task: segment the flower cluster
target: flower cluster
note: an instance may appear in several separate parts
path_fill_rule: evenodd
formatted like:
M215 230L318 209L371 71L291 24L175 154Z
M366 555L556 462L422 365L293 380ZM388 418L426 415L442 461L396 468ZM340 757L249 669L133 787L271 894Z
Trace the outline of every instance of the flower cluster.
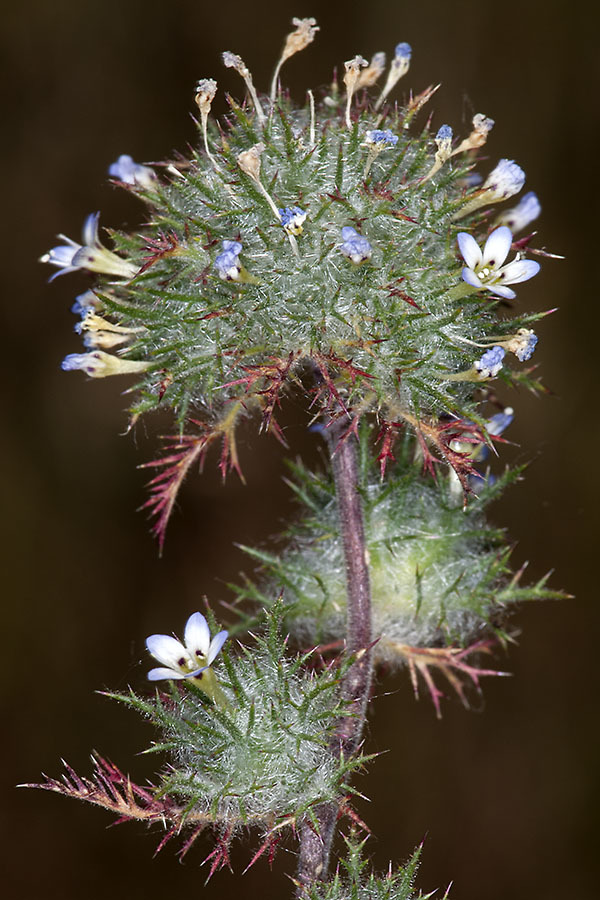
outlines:
M344 64L344 87L319 101L310 90L306 107L297 108L279 88L280 67L294 54L306 51L319 31L314 19L297 19L279 57L269 99L256 90L248 64L232 51L223 53L223 63L242 77L249 101L241 106L231 99L231 116L217 127L211 109L220 86L214 78L201 78L194 95L200 114L200 147L186 160L153 170L122 154L108 173L148 207L148 223L134 232L111 232L115 247L105 248L98 239L98 213L87 219L81 244L69 239L42 257L62 273L83 270L99 275L91 293L76 304L86 352L68 354L62 366L97 378L119 373L138 376L130 418L158 408L173 409L181 433L194 426L186 437L190 454L201 453L215 439L223 441L222 469L238 468L234 434L240 418L257 412L264 426L277 434L276 418L281 392L300 375L314 382L313 412L375 419L385 435L407 427L417 439L425 433L433 451L445 412L474 422L479 393L500 371L508 353L521 363L531 357L537 338L528 328L531 318L521 316L517 327L496 316L490 296L513 300L513 285L532 279L540 264L522 257L522 249L507 263L513 232L503 220L487 235L481 234L491 206L518 194L526 176L511 159L501 159L479 184L472 184L473 150L486 144L494 122L478 112L466 136L456 135L448 122L433 131L412 124L435 91L430 88L401 105L388 102L399 80L407 74L412 56L410 44L397 43L388 66L382 50L367 60L358 53ZM183 460L154 491L153 508L170 511L180 472L188 471ZM501 214L516 230L531 220L540 206L531 191L518 206ZM456 239L464 263L461 270L454 248ZM520 371L519 382L531 383L527 372ZM461 460L440 454L458 468ZM505 379L517 378L505 364Z

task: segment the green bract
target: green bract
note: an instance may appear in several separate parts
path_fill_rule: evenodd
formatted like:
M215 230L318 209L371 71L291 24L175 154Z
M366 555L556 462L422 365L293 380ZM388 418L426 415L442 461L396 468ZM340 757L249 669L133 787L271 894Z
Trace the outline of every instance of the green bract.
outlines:
M363 433L361 491L370 574L375 660L400 665L410 662L412 648L464 646L495 634L501 636L509 608L517 601L555 597L557 593L546 590L543 582L522 588L512 579L508 562L510 551L503 532L485 523L485 507L519 472L508 473L491 485L480 477L476 496L463 508L460 486L454 479L420 479L406 446L382 482L372 462ZM287 600L286 625L302 645L329 644L344 634L346 617L345 566L333 481L294 465L295 491L303 506L303 517L288 533L287 547L278 555L246 546L244 550L262 563L263 581L233 587L239 598L254 600L265 606L281 587Z

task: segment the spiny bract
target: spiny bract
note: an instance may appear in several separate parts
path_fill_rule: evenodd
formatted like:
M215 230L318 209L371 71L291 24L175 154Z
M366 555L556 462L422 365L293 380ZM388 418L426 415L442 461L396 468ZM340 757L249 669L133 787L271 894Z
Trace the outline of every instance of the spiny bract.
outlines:
M524 588L512 577L508 563L510 551L503 532L486 524L485 507L507 484L517 479L520 471L507 471L500 479L478 477L476 489L478 495L463 509L458 482L451 479L425 480L416 476L410 441L406 439L384 482L379 478L369 452L367 431L361 433L361 490L369 564L376 661L400 665L409 663L413 649L451 646L467 647L470 643L504 635L503 627L511 607L518 601L554 598L557 594L544 588L544 581ZM295 464L293 488L303 507L303 518L289 530L287 545L279 555L257 548L243 548L262 564L262 582L232 586L239 600L251 600L267 607L279 588L284 590L287 602L286 625L302 646L336 643L345 632L346 607L344 550L339 525L333 481Z

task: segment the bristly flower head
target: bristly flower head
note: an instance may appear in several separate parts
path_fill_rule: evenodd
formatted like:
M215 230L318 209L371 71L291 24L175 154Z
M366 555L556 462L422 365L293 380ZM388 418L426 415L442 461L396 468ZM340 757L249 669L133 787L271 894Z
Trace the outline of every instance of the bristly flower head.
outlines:
M486 242L482 252L476 241L469 233L464 232L458 233L457 240L461 254L467 265L462 271L462 279L471 286L480 290L487 289L504 298L511 299L516 298L516 293L504 285L523 282L530 279L539 272L540 266L536 261L516 259L507 265L503 265L512 244L512 233L508 227L500 226L491 233Z
M434 93L432 88L398 103L384 102L410 64L412 50L406 42L397 43L381 95L369 96L384 61L380 52L369 65L360 54L351 55L344 74L346 91L333 90L320 98L310 90L307 104L298 108L278 86L282 63L309 46L318 30L314 19L296 19L277 65L269 104L254 88L248 63L228 50L223 60L241 74L251 102L230 100L230 115L219 124L211 118L217 82L205 77L197 84L199 147L179 163L158 167L149 190L136 163L121 159L112 170L147 207L147 223L131 232L109 232L114 246L109 250L98 243L97 214L88 219L82 245L69 240L43 258L63 272L84 268L102 276L92 285L102 316L83 325L81 332L92 354L69 355L64 368L78 368L96 377L128 370L139 375L130 419L157 408L173 409L180 437L176 459L153 484L156 508L169 509L190 462L216 441L222 442L221 470L238 469L235 436L240 419L258 413L263 427L277 433L276 415L283 392L301 375L313 392L311 411L349 417L351 434L361 418L370 417L387 433L405 428L435 451L445 414L473 421L483 382L463 375L474 365L470 347L501 346L517 329L497 316L486 292L513 298L509 285L530 278L540 268L534 261L517 259L504 265L510 245L510 229L496 228L480 252L482 217L469 214L511 196L523 185L524 173L513 161L502 159L480 187L467 184L475 161L460 154L483 144L493 123L483 114L475 116L471 134L454 142L450 123L432 131L413 122ZM466 262L461 277L453 244L460 229L459 243ZM110 348L127 346L123 356L97 355Z
M167 679L178 680L197 677L210 667L221 650L228 636L227 630L220 631L211 641L210 630L206 619L199 611L189 617L185 627L183 644L175 638L164 634L153 634L146 639L146 648L163 666L152 669L147 674L148 679L152 681Z

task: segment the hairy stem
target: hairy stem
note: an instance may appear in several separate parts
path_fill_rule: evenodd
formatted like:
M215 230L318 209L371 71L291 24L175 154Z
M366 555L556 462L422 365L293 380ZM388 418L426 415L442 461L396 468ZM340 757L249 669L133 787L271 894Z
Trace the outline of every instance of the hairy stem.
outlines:
M346 757L356 752L363 734L372 675L372 654L370 646L372 640L370 583L361 499L358 490L358 464L356 443L351 435L342 440L341 436L348 423L345 418L340 418L329 427L329 445L336 491L340 529L344 548L347 594L347 652L356 655L356 659L345 675L341 688L342 696L349 702L353 714L343 719L338 727L332 752ZM321 805L316 813L318 829L313 822L305 821L301 827L298 875L298 896L303 896L306 887L315 881L326 878L339 807L336 802Z

